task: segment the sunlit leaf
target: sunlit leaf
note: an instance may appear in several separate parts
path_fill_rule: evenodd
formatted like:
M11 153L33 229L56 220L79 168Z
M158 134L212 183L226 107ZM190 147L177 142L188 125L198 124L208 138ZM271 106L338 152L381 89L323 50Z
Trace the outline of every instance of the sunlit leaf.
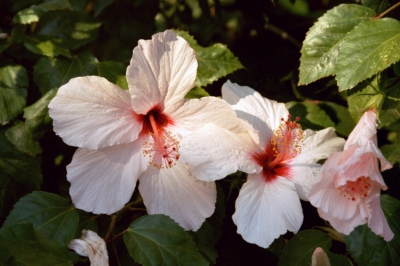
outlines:
M339 90L346 90L352 88L360 82L387 68L392 64L400 60L400 21L390 18L384 18L379 20L365 21L360 23L350 32L346 36L343 40L343 45L340 49L337 64L335 65L336 75L336 79L338 84Z
M335 66L338 59L339 50L343 44L343 40L347 33L362 21L370 20L377 14L371 9L363 6L352 4L342 4L330 10L321 17L318 20L309 30L305 39L301 50L299 84L302 85L310 83L324 77L336 74Z
M81 12L64 10L55 12L49 12L43 15L36 27L36 32L39 34L61 39L66 46L71 49L75 49L92 41L97 38L98 30L102 23L97 19Z
M26 71L24 67L19 65L15 65L13 66L4 66L0 67L0 124L5 125L19 114L25 106L26 102L27 92L26 88L28 85L28 79Z
M28 266L69 266L73 265L69 257L68 248L61 246L57 242L46 239L42 233L34 230L32 224L28 223L22 223L20 224L14 224L9 226L5 226L0 229L0 245L7 247L14 258L18 261Z
M46 12L59 9L72 9L70 4L68 0L51 0L37 5L35 5L26 9L19 11L13 19L14 23L28 24L39 21L40 16Z
M330 118L323 109L320 108L317 103L307 102L288 102L286 105L292 117L300 117L299 124L304 128L310 128L308 129L318 130L326 128L335 126L334 122Z
M348 107L350 114L354 121L358 121L364 112L371 107L375 109L378 115L382 107L383 103L385 99L384 98L380 92L380 87L379 74L362 82L358 84L355 88L348 92L348 98L347 96L348 103Z
M14 126L0 129L0 221L10 212L12 206L19 198L32 191L40 189L40 184L42 183L41 164L41 159L36 154L41 152L38 143L33 141L32 134L27 126L21 122L15 122Z
M65 246L69 244L75 234L78 225L79 217L78 213L71 204L69 200L63 198L57 195L41 191L36 191L22 198L15 204L13 209L5 221L4 226L27 222L31 223L34 229L43 233L48 239L56 241Z
M76 77L96 74L97 70L96 66L98 62L96 58L92 54L86 53L82 53L70 59L64 58L49 58L43 57L38 61L34 67L34 71L33 73L35 82L39 88L43 95L49 91L53 89L57 89L61 86L67 83L71 78Z
M50 57L54 57L58 55L62 55L68 57L72 57L68 49L61 39L54 37L50 37L38 34L33 35L26 36L23 40L25 47L32 52L41 55L49 56Z
M212 83L220 78L225 76L239 69L244 68L240 62L226 46L221 44L215 44L212 46L206 47L204 48L197 44L196 40L186 32L177 30L174 30L175 33L185 39L189 44L196 52L196 58L198 62L197 76L195 82L195 87L202 87Z
M140 218L133 222L124 233L123 238L129 252L135 261L143 265L208 265L207 261L199 253L192 239L185 230L170 218L164 215L148 215Z
M196 87L192 89L185 95L185 98L199 98L203 97L210 96L207 91L202 88Z
M126 78L126 70L127 66L119 62L113 61L104 61L106 62L101 62L97 64L98 71L98 75L105 78L111 82L119 86L123 89L127 90L128 86Z
M381 206L390 227L394 234L394 237L391 241L387 242L380 236L374 234L367 225L358 226L347 236L345 236L345 241L347 249L350 254L359 265L397 265L400 260L400 226L398 222L400 219L400 201L388 195L381 195Z
M38 129L41 125L47 126L45 125L50 125L52 120L48 114L48 105L52 99L53 99L57 92L57 90L50 90L41 98L38 101L24 109L24 113L23 117L25 118L25 123L32 129L30 130L34 130Z
M327 234L321 231L315 230L304 230L297 233L289 242L285 247L283 251L279 257L279 266L291 266L310 265L311 261L311 257L314 251L318 247L320 247L327 251L331 248L331 240Z

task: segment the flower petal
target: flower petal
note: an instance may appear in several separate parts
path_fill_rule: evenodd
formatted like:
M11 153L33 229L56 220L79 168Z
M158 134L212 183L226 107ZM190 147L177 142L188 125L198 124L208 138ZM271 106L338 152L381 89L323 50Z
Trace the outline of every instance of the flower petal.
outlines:
M277 238L288 230L293 232L297 232L301 226L303 219L302 208L293 183L286 179L280 177L273 182L265 182L261 174L253 174L248 176L248 180L243 186L240 191L239 196L236 202L236 211L233 216L233 220L238 228L238 232L247 242L256 244L262 247L266 248Z
M257 164L251 156L257 152L263 152L258 147L249 134L236 134L213 124L208 124L203 127L186 136L181 140L180 149L181 161L189 163L192 167L191 172L197 179L205 181L213 181L224 178L226 176L239 170L248 173L260 172L263 168Z
M181 135L184 136L201 127L208 123L212 123L236 133L251 133L254 138L258 140L258 137L251 126L246 122L238 118L237 117L235 111L224 100L214 97L204 97L200 99L192 99L186 100L185 104L179 108L172 110L168 113L167 109L166 112L174 121L174 125L172 130Z
M96 149L118 144L133 142L138 136L142 128L142 124L132 109L130 96L129 92L125 91L103 78L94 76L72 78L68 83L59 88L57 94L49 104L49 114L53 120L54 130L68 145L81 147L89 149Z
M372 192L371 190L371 196L370 207L372 211L368 221L368 225L374 233L381 236L387 241L389 241L393 239L394 235L385 217L381 207L380 200L380 189L376 187L374 187Z
M150 167L140 176L139 189L146 207L149 214L164 214L169 216L177 222L186 230L198 230L205 219L211 216L215 209L216 195L216 187L214 182L206 182L200 181L193 177L186 166L178 161L172 168L163 168L159 170L154 167Z
M343 148L345 140L336 136L334 128L328 128L318 131L314 131L308 129L304 131L304 137L302 149L300 154L298 154L294 160L294 163L315 163L323 159L327 159L331 153L341 151Z
M321 165L314 163L294 163L289 165L292 178L290 180L295 183L296 188L299 198L303 200L308 201L308 194L311 189L315 184L321 180Z
M127 70L127 78L130 91L132 95L132 104L135 111L139 114L145 114L152 108L158 104L164 110L165 104L174 105L183 102L184 97L189 90L193 88L197 72L197 63L194 51L185 40L169 30L153 35L152 40L140 40L137 47L133 51L133 55Z
M237 116L247 121L258 131L260 139L260 146L265 147L270 140L273 134L273 131L277 129L281 122L281 118L287 119L289 113L284 104L264 98L256 91L246 86L240 86L227 81L222 88L222 96L224 100L228 101L236 112Z
M83 230L81 239L73 239L68 246L68 248L73 249L78 255L89 257L90 263L91 261L91 266L109 266L108 259L108 255L105 241L94 232L89 230Z
M130 199L135 188L136 182L139 176L146 168L149 164L143 159L142 150L141 152L143 139L139 138L138 140L132 143L113 146L95 151L91 151L79 148L74 155L71 163L67 167L67 180L71 182L70 195L75 206L80 209L98 214L104 213L111 214L122 208Z

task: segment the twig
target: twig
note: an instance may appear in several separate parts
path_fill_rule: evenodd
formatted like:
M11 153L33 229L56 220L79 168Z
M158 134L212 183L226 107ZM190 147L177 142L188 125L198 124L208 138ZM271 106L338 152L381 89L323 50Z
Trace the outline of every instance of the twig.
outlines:
M269 23L266 23L264 26L265 29L270 31L278 35L283 39L287 40L299 48L303 47L302 46L301 43L291 36L286 32L279 28Z
M400 6L400 2L398 2L398 3L389 8L378 16L377 15L376 19L380 19L381 18L397 7Z

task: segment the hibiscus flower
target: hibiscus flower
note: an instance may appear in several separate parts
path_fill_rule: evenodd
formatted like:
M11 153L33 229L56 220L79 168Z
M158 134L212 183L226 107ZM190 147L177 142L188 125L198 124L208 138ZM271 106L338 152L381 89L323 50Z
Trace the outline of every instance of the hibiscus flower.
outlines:
M197 230L205 219L214 212L216 197L216 188L214 182L200 182L190 172L190 165L181 163L180 142L187 134L208 122L216 123L229 130L238 131L245 130L234 112L226 102L216 97L205 97L201 99L184 99L187 92L193 88L197 72L197 63L194 51L184 39L168 30L154 35L151 40L140 40L138 45L133 51L133 55L127 70L128 92L122 89L103 78L95 76L80 77L72 79L65 85L59 88L58 93L49 105L49 113L53 120L54 130L68 145L79 147L73 157L72 161L67 167L67 179L71 183L70 194L75 206L88 212L112 214L122 208L130 199L138 180L140 193L149 214L167 214L187 230Z
M109 266L108 259L108 254L105 241L94 232L89 230L83 230L81 239L73 239L68 246L69 248L74 250L78 254L82 256L89 257L90 263L91 261L91 266Z
M248 87L242 87L229 81L223 85L222 92L223 99L230 103L238 116L251 124L258 133L258 138L253 135L245 134L235 134L213 124L206 125L189 136L181 143L181 156L191 153L191 157L185 156L185 160L192 165L194 175L201 180L208 181L219 179L238 170L248 173L247 181L242 187L236 202L236 210L232 218L238 228L238 232L247 242L256 244L266 249L274 240L288 231L297 232L302 224L303 218L302 208L299 199L308 200L307 195L309 190L320 178L320 165L316 162L328 157L330 153L343 149L344 140L335 136L334 129L330 128L316 132L309 130L302 130L297 118L293 122L288 111L283 103L279 103L262 97L259 93Z
M339 232L344 234L348 234L357 226L367 223L374 233L381 236L387 241L391 240L394 235L389 226L380 205L380 191L388 189L379 170L378 159L379 159L382 172L393 167L384 157L378 147L376 134L377 130L376 115L374 111L370 110L365 112L349 136L343 151L331 154L322 167L322 179L311 190L309 196L311 204L318 208L318 212L321 217L326 220Z

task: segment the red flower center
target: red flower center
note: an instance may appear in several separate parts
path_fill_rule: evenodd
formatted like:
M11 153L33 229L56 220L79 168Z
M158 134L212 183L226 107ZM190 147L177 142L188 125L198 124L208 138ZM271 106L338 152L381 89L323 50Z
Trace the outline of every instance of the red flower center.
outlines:
M149 158L149 163L158 169L163 168L170 168L174 166L179 158L179 142L177 138L173 133L165 128L169 125L173 125L173 120L163 113L160 107L157 105L148 112L143 118L143 126L142 130L140 134L142 135L147 134L151 135L151 138L143 143L143 154Z
M273 136L267 145L264 153L257 153L253 155L254 160L263 168L262 174L267 182L273 181L279 176L289 178L291 177L290 170L288 163L300 153L304 137L300 124L298 124L299 118L297 117L294 121L290 121L291 116L289 115L286 121L282 118L281 123L275 131Z
M356 181L348 181L345 185L338 187L339 192L340 190L340 195L348 199L348 200L355 201L356 199L363 198L367 197L371 190L371 181L369 178L362 176L363 177L359 177Z

